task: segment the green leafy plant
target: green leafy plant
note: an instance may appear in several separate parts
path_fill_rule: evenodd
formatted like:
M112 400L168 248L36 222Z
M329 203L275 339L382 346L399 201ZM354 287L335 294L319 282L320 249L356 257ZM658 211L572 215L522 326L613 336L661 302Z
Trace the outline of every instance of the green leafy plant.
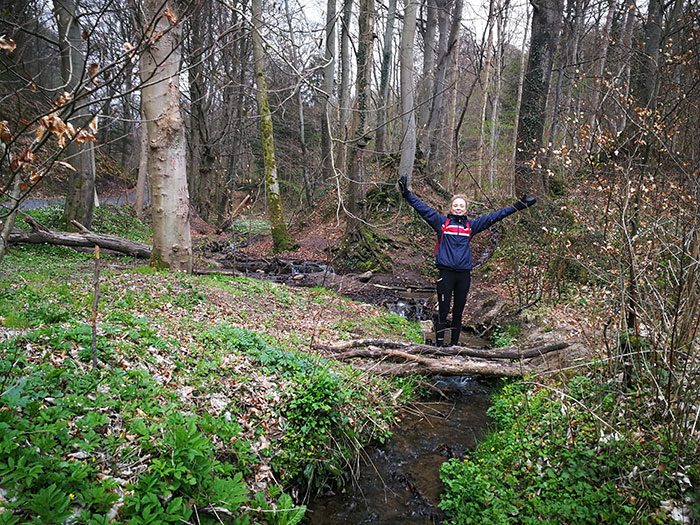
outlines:
M442 465L441 476L446 488L439 506L448 513L450 524L484 523L489 524L537 524L544 516L550 523L666 523L670 518L660 503L670 497L681 501L693 495L680 493L678 484L658 470L655 458L663 457L664 469L674 473L682 469L677 456L672 458L661 452L668 449L668 440L660 434L656 440L639 442L632 433L625 435L600 416L610 420L619 410L614 390L609 383L595 383L585 376L571 378L564 396L551 396L547 389L532 387L524 383L511 383L502 388L489 411L496 424L494 431L467 459L453 459ZM645 482L638 479L636 473L644 468ZM604 413L597 415L590 407L602 407Z

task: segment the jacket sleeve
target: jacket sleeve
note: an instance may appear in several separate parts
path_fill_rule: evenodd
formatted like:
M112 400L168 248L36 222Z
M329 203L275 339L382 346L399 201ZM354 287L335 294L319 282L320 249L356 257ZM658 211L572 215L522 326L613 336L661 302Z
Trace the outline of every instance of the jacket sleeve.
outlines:
M409 192L406 198L407 201L419 214L438 234L441 230L441 226L445 223L446 217L437 213L434 209L424 203L411 193Z
M508 207L488 214L469 222L472 235L474 235L488 228L497 222L502 220L518 210L513 206L508 206Z

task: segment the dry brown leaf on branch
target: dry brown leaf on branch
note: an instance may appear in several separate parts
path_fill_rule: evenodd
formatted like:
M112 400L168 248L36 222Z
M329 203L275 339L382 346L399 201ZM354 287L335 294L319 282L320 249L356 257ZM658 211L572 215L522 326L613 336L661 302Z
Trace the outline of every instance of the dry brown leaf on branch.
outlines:
M96 75L99 69L99 67L97 63L92 63L89 68L88 72L92 82L95 86L98 86L98 81L96 77Z
M33 169L30 176L29 183L33 185L37 183L41 178L41 175L38 174L36 170Z
M0 121L0 140L5 143L9 142L12 138L12 136L8 125L8 121Z
M98 116L96 115L90 123L89 125L89 129L94 133L97 133L98 129Z
M127 52L127 57L129 57L131 62L134 63L136 62L137 58L135 47L134 45L129 42L125 42L123 45L123 49Z
M20 155L16 157L11 161L10 166L11 170L14 171L29 166L34 158L34 155L32 151L26 148Z
M163 11L163 15L168 19L171 24L172 25L176 25L177 21L177 18L175 14L171 8L167 8Z
M97 139L92 134L88 133L86 129L81 129L76 135L75 133L74 140L79 144L83 144L88 140L92 141L93 142L97 142Z
M64 91L56 100L56 107L60 107L66 104L66 102L67 102L72 99L72 94L66 91Z
M13 40L9 39L4 35L0 36L0 49L9 53L13 52L16 48L16 44Z

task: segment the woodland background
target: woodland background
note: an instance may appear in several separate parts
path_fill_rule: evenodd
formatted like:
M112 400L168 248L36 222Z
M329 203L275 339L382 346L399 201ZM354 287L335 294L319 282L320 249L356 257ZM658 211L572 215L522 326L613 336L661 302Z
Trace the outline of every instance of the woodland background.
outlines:
M552 390L562 406L546 414L588 407L566 419L548 461L574 440L586 417L596 415L579 442L589 459L621 442L611 494L628 502L627 512L640 522L697 511L698 462L700 281L699 53L700 25L697 0L634 1L545 0L523 4L502 0L469 6L458 0L329 2L325 5L222 1L0 1L0 171L3 207L0 258L6 254L20 203L38 192L66 195L60 229L92 228L96 180L127 179L134 187L136 216L148 213L152 228L151 265L187 273L193 268L192 217L223 226L247 195L270 221L271 251L288 253L297 243L288 226L299 228L320 216L343 231L334 256L352 269L390 271L384 251L399 236L412 243L419 227L400 228L409 221L394 185L405 174L424 201L441 204L454 191L466 192L475 210L494 209L525 192L538 197L538 206L508 223L508 236L491 267L518 311L538 306L576 308L595 357L594 389L582 391L581 382ZM514 470L500 460L493 462L494 479ZM580 478L611 474L608 461ZM543 430L537 443L531 431L533 455L551 435ZM537 474L532 462L516 472ZM479 481L473 471L456 477ZM515 417L501 406L507 424ZM12 342L15 355L25 342ZM565 489L557 484L552 501Z

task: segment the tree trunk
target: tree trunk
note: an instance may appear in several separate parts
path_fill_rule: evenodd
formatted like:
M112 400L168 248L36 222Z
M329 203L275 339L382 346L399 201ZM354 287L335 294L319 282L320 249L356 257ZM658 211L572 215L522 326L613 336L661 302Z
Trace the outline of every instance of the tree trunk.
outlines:
M0 231L0 265L1 265L5 255L9 241L8 240L14 226L21 196L21 178L18 171L14 175L14 180L9 182L12 187L9 196L9 203L10 211L5 215L0 215L0 225L2 228ZM3 159L6 151L6 145L0 142L0 159ZM0 207L4 213L6 208Z
M531 2L533 9L529 60L524 80L521 108L518 125L518 145L516 153L516 170L515 189L517 194L532 193L544 197L546 188L544 175L528 164L543 144L544 122L553 62L563 14L563 0L543 0L539 2Z
M444 19L440 25L441 34L439 48L439 55L435 87L435 93L429 127L429 151L427 160L429 165L429 169L434 175L445 169L444 162L451 144L448 138L449 132L447 121L447 109L450 98L449 90L454 88L454 84L456 63L455 58L458 53L463 4L463 0L455 0L450 19L449 9L445 6L447 10ZM443 42L442 31L447 32L447 24L450 20L449 32Z
M353 0L344 0L343 9L343 21L341 33L341 79L339 89L339 132L341 141L338 149L337 164L341 170L346 170L347 146L347 141L350 135L350 130L348 129L350 109L350 77L351 73L350 54L350 28L352 20L352 6Z
M414 99L414 80L413 76L414 58L414 45L416 25L417 0L407 0L404 15L404 24L401 36L400 53L400 78L402 125L403 129L401 147L401 154L399 168L399 175L408 177L410 187L416 151L416 129Z
M446 88L445 84L448 46L448 34L449 0L435 0L437 13L437 31L438 37L436 49L437 64L433 68L432 90L429 96L430 113L425 130L425 152L428 171L432 176L439 170L432 165L432 158L436 148L439 120L439 111Z
M551 114L552 118L547 142L550 146L547 150L543 164L545 170L549 170L554 150L559 142L565 140L565 136L560 139L561 134L559 128L561 124L565 123L571 101L571 92L573 81L572 75L566 72L570 68L578 64L578 48L583 24L584 10L582 0L569 0L567 7L567 14L564 26L564 30L560 41L559 66L557 73L557 80Z
M64 148L65 160L76 169L69 172L68 187L62 221L67 230L73 229L71 221L75 220L88 227L92 224L95 189L95 163L93 142L87 141L82 144L72 141ZM85 67L85 43L83 39L75 0L54 0L54 9L58 30L59 48L61 56L61 74L65 90L73 95L74 105L81 91L81 83L87 74ZM69 120L77 129L87 127L92 118L86 107L74 113ZM86 103L84 99L79 102L80 106Z
M77 227L78 232L71 232L53 231L38 227L36 223L31 226L35 229L30 232L16 232L9 235L8 242L12 244L26 243L59 245L80 248L92 248L96 245L105 250L109 250L139 258L150 258L152 251L151 246L112 235L104 234L96 234L87 230L81 230Z
M147 121L148 143L148 170L151 184L152 218L154 244L150 264L157 268L163 268L190 273L192 269L192 251L189 214L189 196L187 183L185 130L181 110L179 83L182 39L182 27L179 19L174 25L163 13L167 10L173 13L177 12L173 0L145 0L143 4L144 19L142 27L151 44L140 55L140 75L143 85L142 89L143 109Z
M321 117L321 151L323 175L324 179L328 180L334 176L333 159L332 132L334 128L332 124L333 104L334 81L336 46L336 0L327 0L326 23L325 54L324 58L326 62L323 72L324 99L323 106L323 111Z
M481 92L479 126L479 136L477 146L478 179L479 185L483 187L485 178L486 168L486 163L484 157L485 153L486 133L486 117L488 101L488 97L491 85L491 68L493 31L495 0L489 0L489 11L487 21L487 37L484 44L484 52L485 56L482 70L484 77Z
M262 0L251 0L253 53L256 84L256 98L260 120L264 167L265 186L267 194L273 246L275 252L285 251L291 247L291 242L284 219L283 211L278 181L274 141L273 125L268 98L266 71L264 60L263 40L261 35L262 23Z
M386 136L387 116L389 100L389 79L391 71L393 44L393 37L396 14L396 0L389 0L387 19L387 23L384 35L381 68L379 91L379 106L377 112L377 134L376 138L375 149L378 155L382 155L386 150L385 140Z
M434 72L436 49L437 24L438 24L436 0L426 0L425 4L426 8L426 18L425 31L423 37L424 46L423 59L423 64L418 103L418 126L422 135L429 122L431 106L432 105L431 98L433 94Z
M348 215L346 234L348 239L356 239L363 227L364 211L364 176L362 168L362 161L366 139L366 124L370 95L371 68L373 48L374 12L374 0L361 0L359 10L359 39L357 51L357 77L356 84L357 104L354 116L354 133L355 139L350 146L348 164L349 182Z
M303 159L307 159L307 150L305 136L304 104L301 87L297 85L296 92L296 96L298 107L299 129L299 143ZM289 8L289 0L285 0L285 12L287 20L291 47L291 55L295 67L300 64L295 37L291 11ZM312 205L312 190L305 162L302 162L300 168L302 171L302 175L306 199L308 207ZM330 106L326 99L326 110ZM324 83L325 79L326 67L324 70ZM327 126L322 126L322 138L323 136L323 128ZM332 88L332 76L331 78L331 90ZM326 111L322 112L325 116Z
M139 156L137 182L136 184L134 202L134 209L137 216L140 220L144 218L144 207L147 200L147 193L149 185L148 168L148 135L145 114L141 108L141 124L139 130Z
M637 105L641 107L653 108L656 104L656 98L658 87L659 57L662 34L662 26L664 7L662 0L650 0L647 15L644 26L644 51L640 55L639 65L633 83L633 94L637 100Z
M530 11L529 6L526 6L526 16L525 29L521 46L521 50L520 71L517 90L515 114L515 119L511 144L511 170L509 178L509 184L508 193L513 194L515 190L515 172L517 147L518 123L521 105L526 65L527 50L526 50L528 31L530 24Z
M622 48L628 50L632 50L632 40L633 30L636 20L636 8L633 3L625 7L626 9L625 19L620 39ZM627 101L630 93L631 75L631 65L632 59L631 52L627 52L627 56L623 57L621 61L623 65L620 77L620 81L624 95L624 99ZM615 130L618 135L627 127L627 112L623 106L620 111Z
M616 4L614 0L608 0L608 8L604 27L600 39L599 53L595 61L595 67L594 74L595 86L592 96L589 123L589 134L588 141L592 140L597 134L598 120L598 116L601 111L599 107L605 72L610 44L610 33L614 17Z
M496 36L494 78L491 113L490 138L488 156L488 172L489 188L492 193L495 188L496 182L497 152L498 148L499 128L498 122L500 115L500 99L502 86L503 58L506 46L505 25L507 16L509 1L507 0L499 7L496 17Z

